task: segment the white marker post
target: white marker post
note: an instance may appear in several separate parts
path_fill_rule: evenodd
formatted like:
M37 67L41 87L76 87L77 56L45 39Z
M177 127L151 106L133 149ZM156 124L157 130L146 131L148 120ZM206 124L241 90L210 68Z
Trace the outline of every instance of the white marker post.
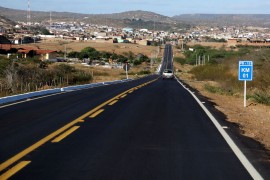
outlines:
M127 63L125 63L123 67L123 68L126 72L126 77L128 80L128 72L130 68L130 65Z
M244 107L246 107L246 86L247 82L246 84L247 81L245 79L244 84Z
M244 107L246 107L246 81L252 81L253 75L253 62L251 61L239 61L239 65L238 78L240 81L244 81Z
M128 65L126 63L126 69L125 67L126 71L126 76L128 80Z

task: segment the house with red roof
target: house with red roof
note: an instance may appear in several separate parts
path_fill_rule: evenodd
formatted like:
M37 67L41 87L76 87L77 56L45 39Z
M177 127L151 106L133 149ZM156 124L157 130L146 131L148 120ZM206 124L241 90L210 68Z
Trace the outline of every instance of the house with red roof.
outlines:
M30 58L34 57L34 56L39 58L42 61L50 59L56 59L57 55L57 51L51 50L45 50L29 48L23 48L25 47L18 49L18 53L22 54L22 58Z
M57 55L58 55L57 52L58 51L50 50L36 50L35 53L36 51L36 56L38 56L40 60L45 61L43 60L56 59Z

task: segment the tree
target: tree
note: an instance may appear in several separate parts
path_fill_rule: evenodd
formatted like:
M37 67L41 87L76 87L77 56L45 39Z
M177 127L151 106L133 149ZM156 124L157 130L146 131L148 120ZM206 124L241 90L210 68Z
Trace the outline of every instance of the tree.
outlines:
M10 64L11 64L11 60L4 58L1 57L0 60L0 76L5 76L5 71Z
M12 93L16 93L17 91L16 87L16 83L18 78L17 74L18 70L16 69L15 64L13 61L10 65L8 65L4 72L6 79L5 79L7 86L8 89L11 90Z
M101 54L102 58L109 59L110 57L111 59L112 53L108 52L102 52Z
M96 59L100 59L100 52L98 52L95 48L89 47L87 47L83 49L80 53L79 57L80 59L89 58L93 60L93 59L98 60Z
M51 35L51 33L49 32L50 31L45 28L41 28L40 32L42 33L40 34L47 35Z
M114 53L113 53L111 57L114 61L115 60L118 59L118 55Z
M80 53L75 51L70 51L72 52L68 53L68 57L71 58L79 58L80 57Z
M128 58L122 55L119 55L118 58L118 62L124 63L128 61Z
M96 49L91 47L87 47L83 49L80 51L82 52L88 53L96 51Z

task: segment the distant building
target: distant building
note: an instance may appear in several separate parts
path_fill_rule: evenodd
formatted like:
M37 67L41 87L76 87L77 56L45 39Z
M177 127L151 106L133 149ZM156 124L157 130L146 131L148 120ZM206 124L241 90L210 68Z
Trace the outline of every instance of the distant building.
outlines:
M138 31L148 33L149 32L148 29L141 29Z
M133 33L134 31L134 29L133 28L125 27L127 28L123 28L122 31L126 33Z
M18 53L20 53L23 59L24 58L30 58L36 56L42 61L50 59L56 59L57 55L57 51L51 50L43 50L30 48L24 47L26 48L20 48L18 51Z
M58 54L57 55L57 51L51 50L36 50L36 54L39 58L41 61L47 60L50 59L54 59L56 58Z

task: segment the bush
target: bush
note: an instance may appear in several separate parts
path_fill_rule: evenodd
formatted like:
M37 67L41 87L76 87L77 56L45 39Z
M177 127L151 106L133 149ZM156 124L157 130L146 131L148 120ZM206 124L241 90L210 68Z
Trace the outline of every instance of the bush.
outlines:
M0 57L0 77L3 77L4 76L4 72L9 65L11 64L11 60L9 60L5 58Z
M75 68L67 64L61 64L57 66L55 66L55 70L58 71L59 76L60 76L74 72L76 72Z
M89 83L91 80L92 82L92 76L93 75L89 74L83 72L79 72L74 75L72 80L74 84Z
M270 75L269 71L270 67L270 62L268 61L266 61L262 63L261 67L257 67L256 69L257 69L254 73L254 79L251 83L253 84L251 85L263 91L267 91L269 89L270 85Z
M138 74L139 75L144 75L151 74L151 71L149 70L141 70L143 71L139 71Z
M255 94L250 97L253 99L258 103L264 104L266 105L270 105L270 95L264 92L256 92L258 93L253 93Z
M229 67L225 65L221 64L212 64L214 65L208 64L210 65L201 66L197 66L190 71L195 77L198 80L205 80L218 81L223 80L221 81L228 79L228 76L232 76L228 74L229 70Z
M204 89L208 91L208 92L220 94L231 95L233 95L233 93L230 89L226 89L219 87L214 86L207 84L205 84L204 87Z
M96 71L98 72L94 72L94 76L110 76L110 74L106 72L100 72Z
M182 64L180 65L186 64L186 59L184 58L179 57L175 57L174 60L176 62Z

